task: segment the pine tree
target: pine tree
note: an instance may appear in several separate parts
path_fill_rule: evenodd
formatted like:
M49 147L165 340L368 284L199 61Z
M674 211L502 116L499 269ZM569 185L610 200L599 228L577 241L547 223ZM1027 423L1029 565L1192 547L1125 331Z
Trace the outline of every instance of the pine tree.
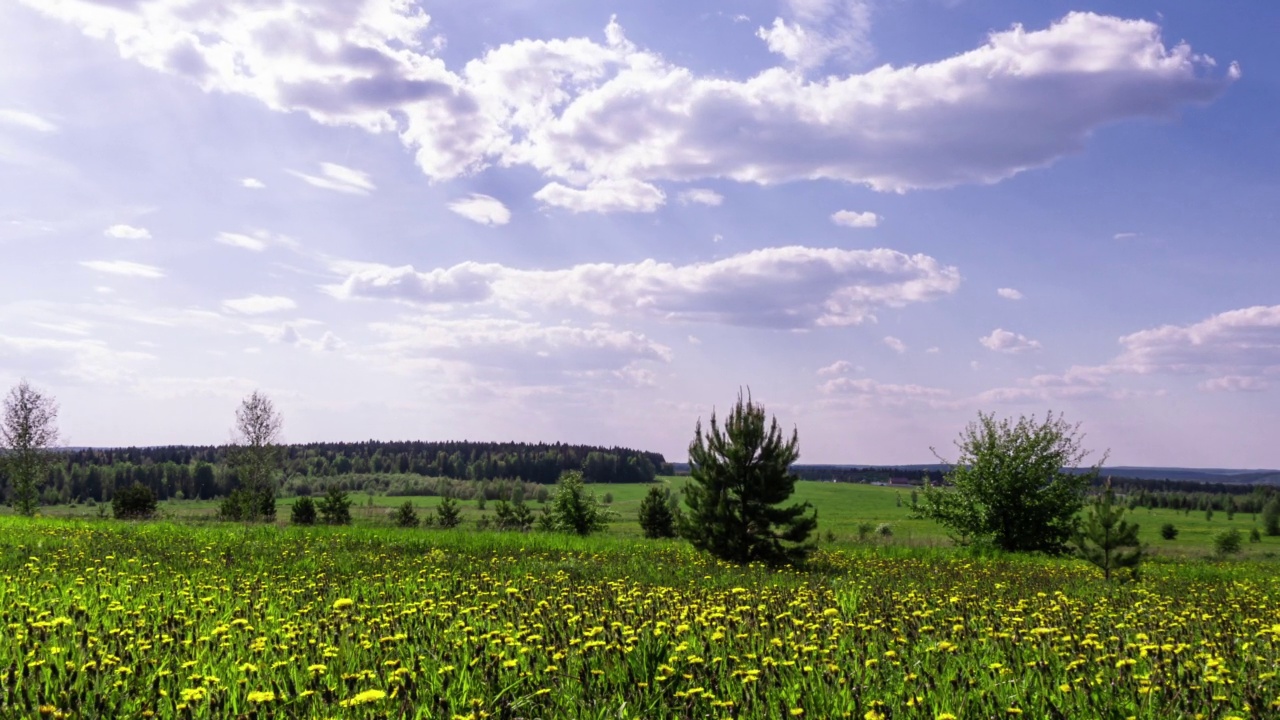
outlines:
M587 490L580 471L566 471L562 475L551 503L551 509L558 530L584 535L605 529L613 513L600 507L593 492Z
M744 564L755 561L776 565L802 562L814 546L806 541L817 526L816 512L808 502L779 507L793 494L796 479L788 470L798 457L798 432L785 442L775 417L766 429L765 408L740 394L722 429L712 413L709 433L704 433L699 419L689 451L691 481L685 487L685 502L690 510L681 523L681 534L695 546L725 560Z
M451 529L457 526L460 522L460 512L457 501L454 498L446 496L436 508L437 520L438 525L444 529Z
M1128 579L1135 580L1139 577L1139 567L1145 553L1138 539L1139 526L1126 520L1127 511L1123 504L1114 503L1114 493L1108 482L1104 492L1088 506L1083 524L1076 531L1074 543L1077 554L1103 570L1105 579L1109 582L1117 571L1126 570Z
M664 486L655 486L650 488L639 509L639 523L646 538L670 538L676 536L676 515L670 504L671 493L669 489Z
M407 500L394 511L392 519L398 527L407 528L412 528L417 527L419 523L419 519L413 505L412 501Z

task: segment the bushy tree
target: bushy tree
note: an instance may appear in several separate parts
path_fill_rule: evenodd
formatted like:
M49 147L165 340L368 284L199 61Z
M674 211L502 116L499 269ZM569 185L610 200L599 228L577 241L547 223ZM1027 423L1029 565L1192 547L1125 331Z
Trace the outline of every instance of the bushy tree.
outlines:
M317 514L316 503L309 497L304 496L297 499L293 505L291 513L291 523L298 525L314 525L317 519Z
M350 509L352 502L345 491L334 485L330 485L325 497L316 505L323 523L333 525L345 525L351 523Z
M807 540L817 526L816 512L808 502L781 506L793 493L796 479L788 470L798 457L798 433L794 431L790 439L785 440L775 418L767 426L765 408L741 393L721 428L713 412L710 419L710 431L704 434L700 419L695 427L695 438L689 448L690 479L683 492L688 511L680 523L681 534L696 547L725 560L738 563L759 562L776 565L802 562L814 546Z
M1095 565L1103 571L1105 579L1110 582L1114 574L1122 572L1125 579L1136 580L1139 576L1139 571L1144 552L1138 537L1139 526L1126 520L1127 511L1123 504L1116 503L1109 482L1103 493L1088 506L1083 523L1078 528L1073 541L1077 555Z
M152 517L155 513L157 508L157 502L153 493L149 487L139 483L135 483L127 487L117 489L112 499L112 508L113 516L117 519L144 519Z
M244 399L236 412L235 438L227 451L227 463L236 473L240 486L231 496L240 495L234 500L223 504L223 516L229 519L251 521L262 519L273 520L275 516L275 477L282 465L283 453L278 443L283 421L269 398L261 391L255 391Z
M550 505L556 529L581 535L586 535L605 529L612 514L600 506L593 492L587 489L580 471L565 471L557 482L556 490Z
M495 505L495 524L499 530L509 530L528 531L533 525L535 520L533 512L522 502L514 502L498 501Z
M1082 448L1079 427L1050 412L1042 422L1024 415L1015 422L983 413L967 426L955 443L961 454L945 478L950 487L939 487L926 482L915 515L940 522L961 542L979 541L1006 551L1064 552L1074 532L1075 516L1083 507L1085 491L1095 477L1105 457L1086 471L1079 471L1081 463L1090 453Z
M453 498L447 496L442 498L441 502L436 508L436 514L437 524L444 529L452 529L461 523L460 512L457 501Z
M1263 532L1268 536L1280 536L1280 493L1275 493L1263 508L1262 516Z
M53 398L32 387L26 380L22 380L9 393L4 402L4 415L0 427L0 468L9 478L13 506L18 513L29 516L34 514L39 505L40 487L54 458L51 451L58 441L57 418L58 408Z
M414 507L412 501L406 500L403 504L398 507L393 513L392 519L397 526L403 528L413 528L419 526L419 519Z
M1215 550L1218 555L1223 557L1238 554L1241 550L1243 536L1237 529L1233 528L1229 530L1221 532L1214 536L1214 542Z
M1160 534L1162 538L1170 541L1175 540L1179 533L1179 531L1173 523L1167 522L1161 526Z
M677 517L671 503L672 495L670 489L664 486L654 486L649 489L639 508L639 523L646 538L671 538L676 537L677 533L676 521Z

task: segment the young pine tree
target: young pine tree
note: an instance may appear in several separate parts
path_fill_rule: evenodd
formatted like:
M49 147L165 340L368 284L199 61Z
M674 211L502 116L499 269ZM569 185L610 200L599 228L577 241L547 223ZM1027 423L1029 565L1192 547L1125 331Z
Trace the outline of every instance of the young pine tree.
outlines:
M1094 499L1087 508L1085 517L1074 538L1076 553L1101 569L1108 583L1117 572L1124 571L1128 580L1138 580L1140 564L1144 555L1144 551L1138 539L1139 526L1126 520L1127 511L1124 505L1115 502L1113 490L1108 483L1103 494Z
M601 507L594 494L586 488L581 471L566 471L561 476L551 503L551 511L555 518L556 529L584 536L605 529L613 513Z
M671 493L669 489L663 486L655 486L650 489L640 505L639 514L639 523L646 538L671 538L676 536L676 515L670 504Z
M394 522L398 527L407 528L413 528L418 526L419 522L418 516L411 501L407 500L393 512L392 518Z
M444 529L451 529L457 526L461 522L460 511L457 501L453 497L445 496L436 509L436 520L438 525Z
M806 541L817 526L816 512L808 502L781 506L794 492L795 478L788 470L798 457L798 435L794 430L790 439L785 441L775 418L766 427L764 407L741 394L721 429L713 412L708 433L704 433L699 420L689 451L691 481L685 487L685 503L690 509L681 523L681 534L697 547L720 558L738 563L761 562L774 565L802 562L815 545Z

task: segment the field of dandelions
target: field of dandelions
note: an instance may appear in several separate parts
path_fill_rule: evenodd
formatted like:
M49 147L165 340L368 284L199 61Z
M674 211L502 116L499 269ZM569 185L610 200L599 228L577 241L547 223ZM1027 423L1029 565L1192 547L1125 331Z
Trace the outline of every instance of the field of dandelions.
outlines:
M1139 585L1110 587L1079 561L1025 558L977 559L935 549L878 547L820 552L805 573L723 566L678 542L425 530L247 527L0 518L0 718L793 718L1176 718L1280 718L1280 573L1264 563L1153 563Z

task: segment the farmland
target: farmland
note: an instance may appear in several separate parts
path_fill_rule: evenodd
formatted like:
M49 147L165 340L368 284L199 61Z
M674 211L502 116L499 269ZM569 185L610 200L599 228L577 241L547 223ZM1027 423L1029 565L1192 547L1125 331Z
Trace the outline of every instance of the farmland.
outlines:
M834 533L804 572L721 565L680 542L639 540L621 518L608 532L592 537L389 528L378 505L398 504L403 498L380 498L354 528L304 528L181 522L124 523L74 518L0 519L0 717L686 718L717 717L991 718L1004 717L1264 718L1280 712L1280 575L1274 571L1275 538L1247 546L1246 559L1222 563L1201 559L1194 516L1181 516L1184 550L1152 561L1138 585L1109 587L1079 561L1024 557L974 557L946 546L943 536L907 515L889 488L802 484L798 494L820 503L824 529ZM853 529L864 520L894 525L892 537L859 542ZM610 487L619 515L631 514L643 488ZM1137 521L1159 527L1140 509ZM1225 528L1227 520L1197 522Z

